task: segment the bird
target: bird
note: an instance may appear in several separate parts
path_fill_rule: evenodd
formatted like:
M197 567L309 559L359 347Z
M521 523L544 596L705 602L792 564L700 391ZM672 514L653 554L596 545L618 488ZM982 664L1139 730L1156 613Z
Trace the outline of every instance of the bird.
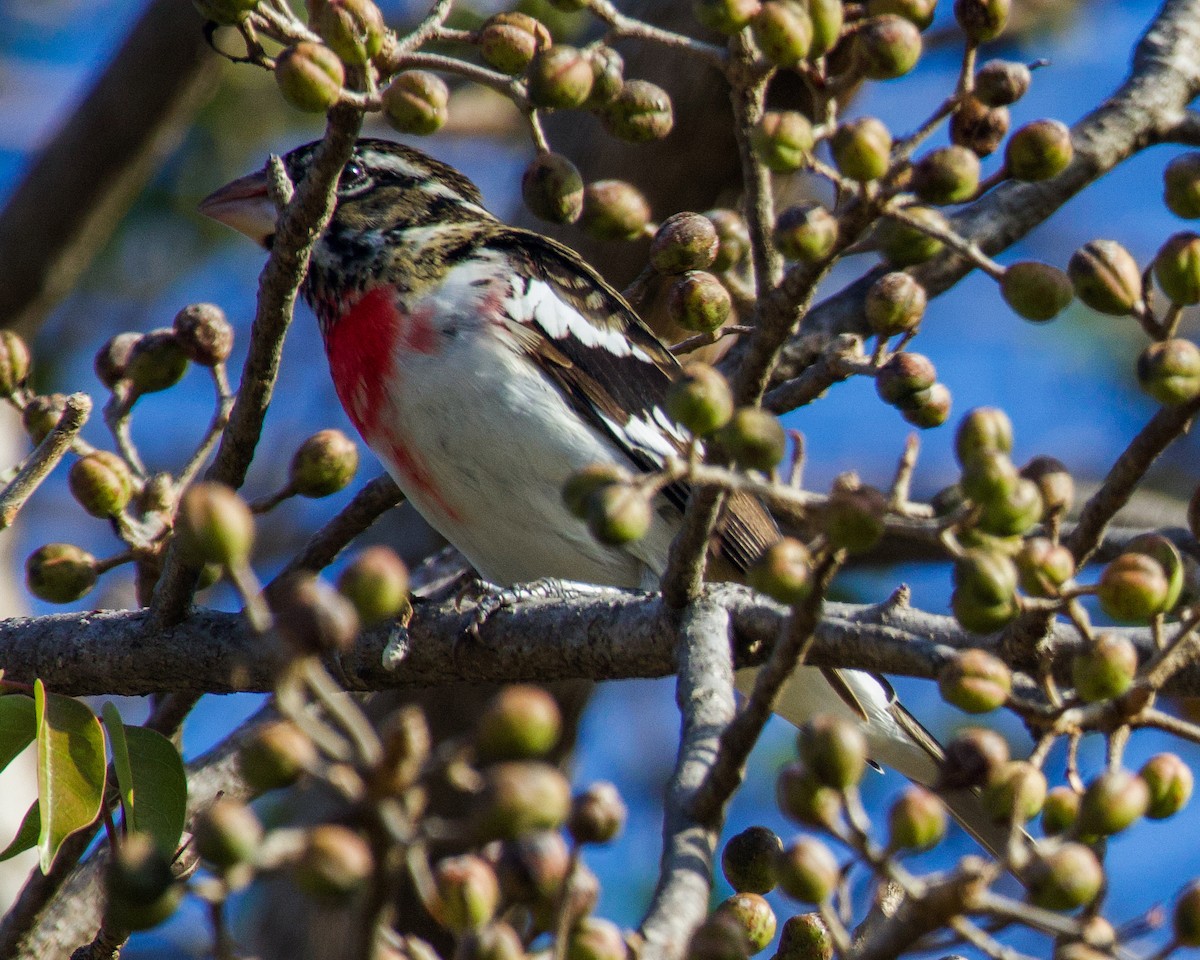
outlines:
M683 450L686 439L664 411L667 392L683 368L617 291L570 248L535 232L508 225L486 210L478 188L459 171L416 149L386 139L359 139L339 178L331 221L316 243L301 293L319 322L335 391L352 423L420 514L467 558L482 579L503 588L549 580L631 589L657 589L688 492L678 484L659 497L646 536L618 547L600 543L562 501L563 485L575 472L599 463L636 473L656 470ZM781 692L775 712L799 727L816 714L829 713L860 723L872 758L922 785L936 784L943 749L903 706L885 679L865 671L800 666ZM269 195L266 168L224 185L201 202L200 211L270 249L279 214ZM763 507L750 497L739 497L725 509L712 549L726 566L743 573L781 535ZM947 797L951 813L992 852L1003 849L1009 831L993 824L973 795ZM287 152L282 161L290 180L299 183L314 160L317 142ZM746 668L737 674L739 690L750 690L755 671Z

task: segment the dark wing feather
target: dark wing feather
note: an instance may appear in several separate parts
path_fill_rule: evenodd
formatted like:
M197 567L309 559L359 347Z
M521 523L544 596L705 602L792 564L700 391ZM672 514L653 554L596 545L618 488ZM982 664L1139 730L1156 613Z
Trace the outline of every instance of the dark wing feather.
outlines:
M530 356L562 390L582 416L607 435L643 470L657 470L665 452L685 453L683 438L673 432L665 411L666 394L681 367L673 355L638 318L623 298L574 252L551 239L509 227L499 231L485 244L522 264L524 274L546 284L560 300L600 332L620 334L634 349L623 354L576 337L555 336L545 327L525 344ZM780 534L764 507L751 496L732 494L719 522L714 552L742 573ZM665 497L682 511L690 488L679 482L664 490Z

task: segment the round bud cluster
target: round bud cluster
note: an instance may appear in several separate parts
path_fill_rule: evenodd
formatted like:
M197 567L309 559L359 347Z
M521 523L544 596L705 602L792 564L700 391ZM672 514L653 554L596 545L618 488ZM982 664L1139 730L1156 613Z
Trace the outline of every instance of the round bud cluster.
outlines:
M901 271L886 273L873 283L867 292L864 303L864 312L872 332L884 339L915 331L924 316L927 304L927 295L924 287L910 275Z
M744 929L749 941L751 951L756 953L766 948L773 940L777 926L777 920L774 912L768 903L761 895L748 892L741 892L733 895L717 907L716 914L730 917Z
M561 44L538 50L532 57L525 72L529 99L536 107L544 109L567 109L579 107L586 103L591 93L594 77L592 65L587 55L575 47Z
M542 688L526 685L513 685L505 688L494 697L480 718L475 741L477 757L481 763L540 758L550 753L558 743L562 733L562 715L556 700Z
M73 602L81 598L91 590L98 577L97 561L91 554L76 546L64 543L50 543L36 550L27 558L25 566L27 586L33 595L48 602L64 604Z
M501 72L515 76L524 72L537 53L552 46L553 41L545 25L536 19L521 12L512 11L495 14L485 21L478 34L480 54L485 63Z
M808 56L813 40L813 23L804 6L780 0L764 0L758 12L750 19L750 25L755 41L766 58L777 66L788 68L796 66Z
M1000 281L1001 294L1008 305L1021 317L1032 322L1039 323L1051 320L1064 310L1073 301L1074 289L1068 274L1050 265L1034 261L1024 261L1008 266Z
M708 436L727 424L732 417L734 410L732 393L726 378L713 367L695 361L687 363L668 391L665 402L668 415L696 436Z
M719 446L739 468L767 473L775 469L783 459L787 443L786 434L777 417L761 408L747 406L736 409L729 421L715 436Z
M937 255L944 249L944 242L936 235L950 232L950 224L940 212L928 207L913 206L905 209L903 219L888 215L880 221L875 234L880 251L887 262L893 267L900 268L925 262Z
M670 132L674 123L672 102L667 92L660 87L647 81L635 79L624 82L619 94L602 109L601 118L607 130L620 139L637 143L647 142L666 137Z
M673 322L686 330L705 333L717 330L729 319L732 311L732 299L725 287L713 274L700 270L691 270L680 275L672 284L668 292L667 303L667 313Z
M340 99L345 79L344 66L337 53L324 44L302 41L284 49L277 57L274 73L276 82L285 100L300 111L318 113L326 112Z
M881 81L899 78L912 70L922 54L922 41L919 29L911 20L894 14L883 14L868 18L854 34L854 52L858 69L867 79Z
M536 216L551 223L570 223L580 219L584 206L584 183L578 170L572 162L561 154L546 152L539 153L522 174L521 191L525 206Z
M824 205L814 203L788 207L779 214L773 233L773 239L780 252L789 259L807 263L814 263L824 260L832 253L838 240L839 224L837 219Z
M361 623L369 625L396 617L408 607L409 577L407 568L398 555L389 546L375 545L362 550L343 571L338 580L337 589L354 605Z
M1200 153L1192 152L1174 158L1166 167L1163 174L1164 190L1164 203L1171 212L1184 219L1193 219L1200 218Z
M954 568L954 590L951 600L951 607L955 617L965 629L978 633L991 633L1011 622L1019 612L1019 604L1016 592L1018 577L1014 563L1005 555L990 551L977 549L966 551L957 561ZM969 683L970 677L950 676L956 685ZM981 698L978 703L982 709L993 709L983 705L990 701ZM951 700L957 705L962 706L957 700ZM992 688L999 695L999 688Z
M372 0L308 0L309 24L344 63L363 68L380 53L387 31L387 27L381 12Z
M321 824L308 832L303 850L293 872L294 880L299 888L316 899L335 904L345 903L367 884L374 871L374 859L369 845L359 834L347 827L335 824Z
M318 432L306 440L298 449L292 459L289 470L289 489L299 495L310 498L318 498L328 496L345 488L354 477L358 466L358 448L345 434L335 429L327 429Z
M592 236L606 240L635 240L643 235L651 219L650 207L644 195L635 187L627 182L619 180L603 180L590 183L584 188L583 207L579 221L580 228Z
M1073 149L1069 127L1056 120L1044 119L1031 122L1014 133L1007 144L1005 155L1005 163L1008 173L1016 179L1026 181L1038 181L1053 178L1066 169L1073 157Z
M913 165L911 187L921 201L926 203L941 205L961 203L971 198L977 190L980 177L980 163L975 153L962 146L952 145L933 150L926 154Z
M735 891L764 895L776 887L776 868L777 860L782 851L782 841L773 831L765 827L753 826L736 835L726 843L721 860L722 870L726 879Z
M360 624L356 610L350 601L319 577L306 572L292 574L274 585L268 597L278 634L291 650L299 656L323 656L330 653L346 653L352 648L358 636Z
M392 128L401 133L425 136L434 133L444 125L448 117L449 88L441 78L432 72L420 70L411 70L398 73L381 93L382 115Z
M1010 125L1010 116L1007 106L990 106L973 96L967 96L960 104L950 119L949 132L952 143L969 149L981 158L987 157L996 151L1003 142L1008 133Z
M937 426L945 422L950 413L951 399L948 389L937 381L936 369L926 356L906 351L894 354L878 369L876 376L876 392L883 401L897 408L906 420L916 426L926 428Z
M796 606L808 597L812 589L812 556L803 543L790 537L782 537L762 554L748 572L748 582L756 590L783 604Z
M1114 241L1104 240L1093 240L1076 250L1068 263L1068 273L1076 294L1083 303L1101 313L1119 316L1140 313L1144 308L1142 272L1133 256L1122 246Z
M800 169L810 160L815 141L812 124L805 115L797 111L772 111L766 111L758 124L752 129L750 139L752 147L760 160L769 170L779 173L788 173Z
M842 175L850 179L864 183L881 177L889 168L892 139L890 132L883 122L873 117L862 117L839 124L830 141L830 146L835 164Z

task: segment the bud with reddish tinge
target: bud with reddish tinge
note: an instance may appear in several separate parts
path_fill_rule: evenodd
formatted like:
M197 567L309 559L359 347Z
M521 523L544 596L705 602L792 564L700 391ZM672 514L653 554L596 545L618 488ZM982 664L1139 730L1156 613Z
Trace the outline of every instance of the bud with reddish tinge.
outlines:
M819 913L793 915L783 925L775 960L833 960L835 953L835 944L828 927Z
M905 351L892 355L878 370L875 384L877 393L884 402L895 405L905 400L914 393L930 388L936 383L936 368L925 356Z
M888 511L888 498L875 488L862 484L856 474L848 473L837 476L820 516L821 526L834 549L857 553L866 552L877 545L885 532L885 518Z
M672 284L668 292L667 311L672 321L687 330L697 332L710 332L718 329L729 319L732 309L732 299L727 290L713 274L698 269L680 275Z
M925 788L914 785L905 790L889 811L889 846L894 849L927 850L938 844L945 835L948 820L945 806L937 796Z
M1029 461L1020 471L1021 475L1033 481L1038 487L1047 516L1060 515L1069 510L1074 500L1075 488L1073 478L1065 465L1054 457L1038 456Z
M233 329L220 307L209 303L189 304L174 317L173 327L177 341L188 359L202 366L213 367L227 360L232 350L234 335Z
M861 779L866 769L867 759L867 743L863 733L857 724L831 715L818 715L801 727L798 736L798 746L801 759L816 778L825 785L840 790L856 785Z
M981 407L971 410L961 421L956 434L955 445L957 458L960 464L968 466L978 455L994 451L1006 454L1011 453L1013 440L1012 425L1006 413L1001 408Z
M1011 491L982 502L977 519L977 529L998 537L1011 537L1025 534L1042 520L1044 510L1037 484L1020 476Z
M996 59L985 62L975 75L974 96L989 107L1007 106L1021 99L1029 89L1032 81L1032 75L1028 66L1018 62Z
M242 802L227 796L218 798L196 816L192 829L194 847L199 856L213 866L224 870L252 861L262 839L263 831L262 825L251 808Z
M790 897L805 903L823 903L833 895L840 881L840 869L836 859L826 845L812 837L800 837L785 847L776 864L779 888Z
M643 80L629 80L623 84L620 94L604 108L601 117L607 130L618 138L636 143L645 142L666 137L673 127L673 109L670 97L661 87Z
M1010 760L1010 754L1007 742L1001 735L992 730L984 728L966 728L959 733L945 746L945 754L940 767L937 789L957 790L984 786L993 779Z
M885 274L873 283L866 293L864 311L872 332L884 338L910 332L916 329L924 315L927 303L927 297L924 287L908 274L901 270Z
M594 237L607 240L633 240L642 236L651 218L651 210L645 197L636 187L622 180L604 180L591 183L584 188L583 207L579 222L581 228Z
M309 24L345 63L363 67L380 52L387 31L387 27L381 12L372 0L309 0Z
M538 108L564 109L582 106L588 99L595 79L591 63L586 54L574 47L566 45L557 45L538 51L530 61L526 73L529 99Z
M750 24L755 40L765 57L777 66L793 67L806 58L811 47L813 36L813 24L804 6L779 0L765 0L758 11L751 19Z
M527 208L539 218L554 223L570 223L580 218L584 204L584 184L579 171L569 159L558 153L539 153L524 171L521 184L522 197Z
M1010 124L1010 116L1007 106L989 107L973 96L968 96L960 104L950 120L949 131L951 142L969 149L981 158L989 156L1000 146L1008 132Z
M412 70L397 74L381 94L381 100L384 119L398 132L419 135L429 135L440 129L448 118L449 88L440 77L430 71Z
M1082 798L1078 823L1078 830L1085 835L1107 836L1125 830L1144 815L1149 807L1150 793L1146 783L1137 775L1123 769L1106 771L1089 784Z
M717 254L719 243L716 229L708 218L702 215L683 211L665 219L656 232L651 244L649 255L650 264L659 272L670 275L680 274L693 270L705 270L712 264Z
M728 382L722 374L711 366L698 362L692 362L685 365L680 375L669 388L666 399L666 409L669 416L697 436L706 436L721 428L731 419L734 409L732 394Z
M1057 786L1048 791L1042 812L1042 824L1044 832L1049 836L1061 835L1072 829L1077 821L1081 800L1081 796L1068 786Z
M614 483L600 487L588 496L586 520L592 536L601 543L612 546L620 546L640 539L646 535L653 520L653 511L650 499L646 492L632 484Z
M611 842L622 832L629 812L616 787L611 782L601 781L591 785L582 793L574 797L567 825L569 832L578 844L602 844Z
M115 335L106 342L94 356L94 370L101 383L110 390L126 376L126 370L134 347L142 335L134 332L126 332Z
M1033 537L1026 540L1014 559L1019 573L1021 589L1032 596L1043 597L1053 597L1059 595L1062 587L1072 579L1076 571L1075 557L1068 548L1045 537Z
M484 806L479 812L478 828L483 837L514 838L526 833L542 830L556 830L564 824L570 814L571 797L569 784L557 768L544 763L525 761L511 761L492 765L485 770Z
M1118 621L1146 623L1155 616L1166 611L1171 592L1171 585L1164 567L1155 559L1145 554L1134 552L1128 552L1118 556L1105 567L1097 586L1097 594L1101 607L1107 615Z
M572 515L581 520L586 520L588 511L588 499L596 490L611 484L628 482L630 478L629 472L614 464L594 464L579 470L570 475L564 485L562 493L563 501Z
M943 699L969 713L982 713L991 711L1003 705L1011 692L1012 676L1008 666L993 655L979 649L969 649L957 653L939 672L938 683Z
M332 653L345 653L353 647L359 633L360 623L354 605L325 581L308 572L293 573L271 587L269 598L277 632L289 647L299 655L323 656Z
M1121 695L1131 686L1138 668L1138 658L1135 646L1125 638L1113 633L1100 633L1089 648L1075 657L1072 662L1072 679L1079 697L1086 702L1094 702L1113 698Z
M517 75L525 70L537 52L552 46L552 39L545 25L529 15L516 11L509 11L496 14L489 18L479 30L478 39L481 57L490 66L506 74Z
M1165 819L1181 811L1189 802L1194 786L1194 777L1190 766L1175 753L1160 753L1150 758L1142 768L1139 775L1148 787L1150 795L1146 816L1152 819Z
M1092 902L1100 892L1104 878L1103 870L1095 854L1090 848L1078 843L1066 843L1044 856L1033 864L1028 874L1031 901L1038 906L1054 910L1072 910Z
M810 160L814 142L812 125L808 118L798 111L782 111L772 110L766 112L758 124L751 130L750 141L758 157L767 168L777 173L786 173L800 169Z
M961 203L971 198L978 188L980 173L979 160L975 153L962 146L952 145L933 150L925 155L913 165L911 187L923 202L940 205Z
M1007 22L1011 0L954 0L954 14L960 26L969 38L976 42L986 42L994 39L1001 34Z
M776 802L781 812L789 818L801 824L824 829L834 829L841 819L842 811L841 795L837 790L823 785L800 763L791 763L780 769L776 783Z
M718 906L715 912L731 917L745 929L753 952L764 950L773 940L777 925L777 921L774 912L768 903L761 895L748 892L736 893Z
M303 41L287 48L279 54L274 71L276 82L284 98L293 106L303 111L318 113L325 112L338 102L345 79L344 67L341 60L333 50L322 44Z
M493 919L500 900L499 886L494 869L482 858L472 855L445 858L435 866L433 872L435 895L429 906L431 914L444 926L453 932L459 933L480 928Z
M1041 771L1026 761L1011 761L1001 766L984 786L981 798L984 806L995 823L1013 822L1024 823L1037 815L1043 806L1047 790L1046 780Z
M744 261L750 250L749 229L743 216L737 211L725 208L707 211L706 215L713 224L718 234L719 246L716 258L711 266L712 271L719 273L731 269Z
M1068 273L1079 299L1096 311L1111 315L1126 315L1138 312L1143 306L1142 289L1142 273L1132 255L1120 244L1109 240L1093 240L1076 250L1069 261Z
M325 497L342 490L353 478L357 470L358 462L358 448L343 432L333 429L327 429L318 432L306 440L296 452L291 462L289 472L289 487L297 494L311 498Z
M856 64L866 78L873 80L889 80L903 76L913 69L922 54L922 41L919 29L908 19L892 14L884 14L869 18L854 35Z

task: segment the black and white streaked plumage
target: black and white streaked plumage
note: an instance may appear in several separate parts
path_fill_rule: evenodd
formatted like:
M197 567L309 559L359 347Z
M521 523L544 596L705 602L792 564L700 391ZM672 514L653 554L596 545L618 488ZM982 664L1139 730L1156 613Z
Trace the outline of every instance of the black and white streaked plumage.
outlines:
M547 578L626 588L656 588L688 493L682 484L664 490L648 536L625 547L598 543L562 503L561 488L570 474L593 463L615 464L632 471L653 471L686 443L663 410L665 395L680 366L614 290L571 250L541 235L504 225L484 209L476 187L455 170L403 145L362 139L340 180L336 211L316 248L303 292L320 320L335 387L347 413L418 511L492 583L511 585ZM778 713L796 724L821 711L836 713L863 723L874 758L925 784L934 782L940 749L879 679L861 671L800 668L781 696ZM204 201L203 211L267 245L274 231L275 215L261 172L231 183ZM743 571L779 534L759 503L739 496L726 508L713 549L733 571ZM315 144L288 153L284 163L294 181L303 177ZM955 811L974 833L997 836L969 811ZM753 671L742 671L738 685L748 690Z

